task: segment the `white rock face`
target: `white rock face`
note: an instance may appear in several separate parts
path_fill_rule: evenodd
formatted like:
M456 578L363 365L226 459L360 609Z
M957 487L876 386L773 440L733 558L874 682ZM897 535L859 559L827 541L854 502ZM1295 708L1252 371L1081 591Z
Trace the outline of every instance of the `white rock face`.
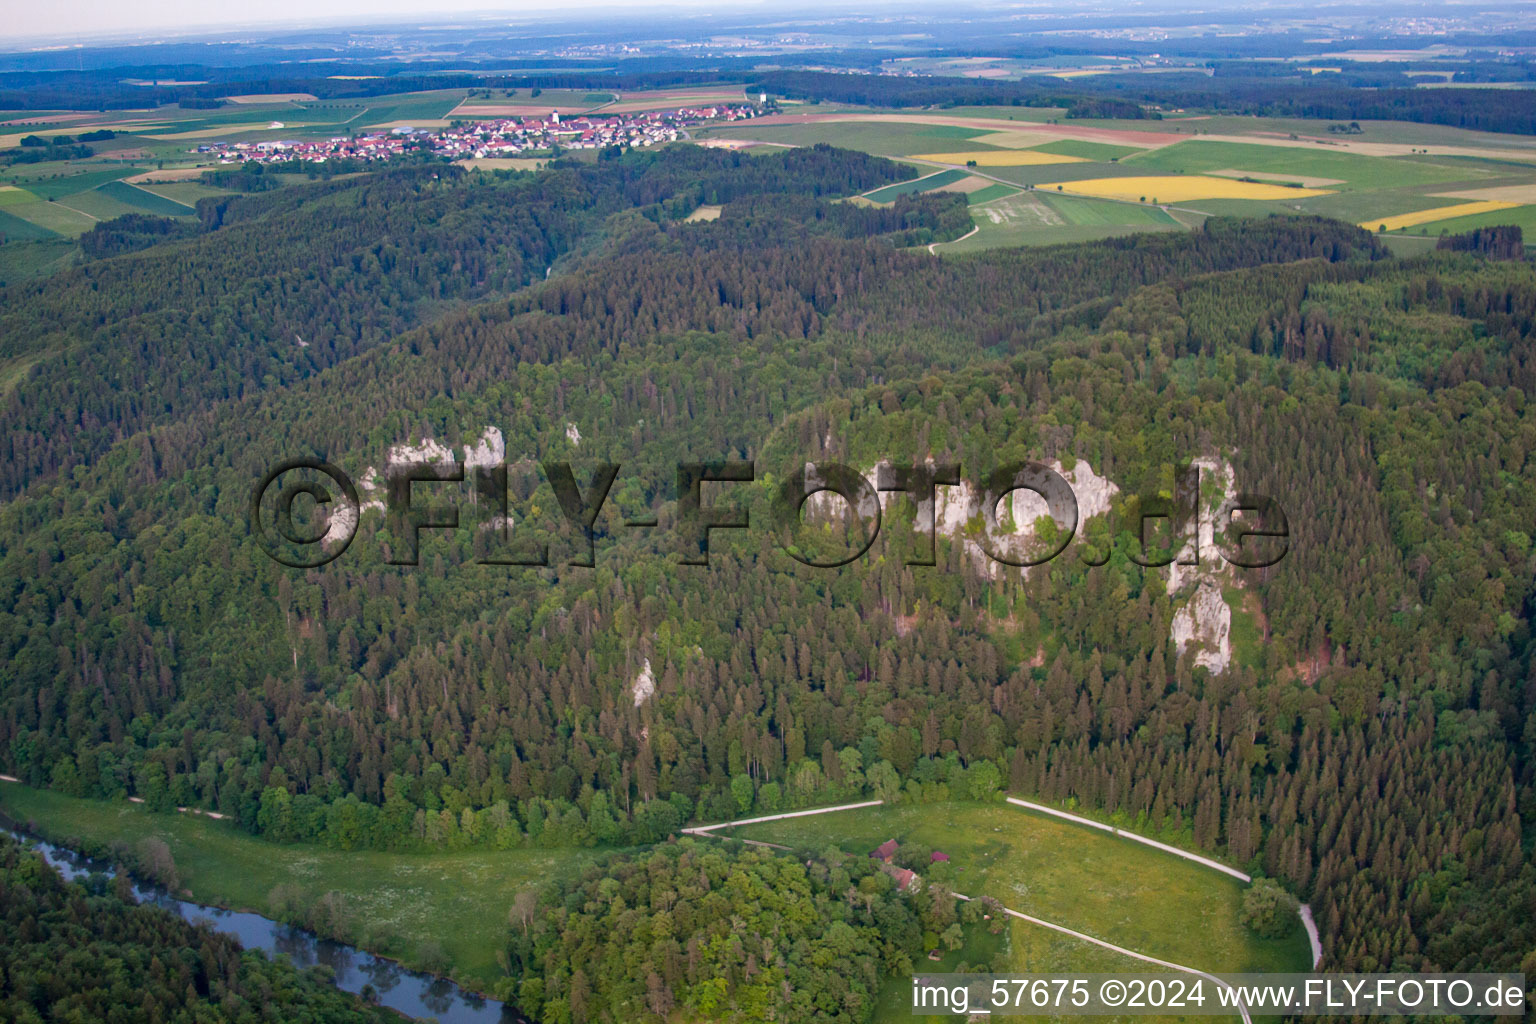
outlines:
M639 707L655 693L655 679L649 659L644 659L640 670L630 686L635 706Z
M451 464L457 461L454 449L430 437L415 445L403 443L389 447L385 461L384 478L407 466L425 463L434 464ZM463 463L467 479L477 467L491 467L504 462L506 454L504 437L498 426L485 426L478 443L463 445ZM381 488L379 481L381 475L374 466L369 466L359 484L364 493L360 511L377 510L381 512L387 511L385 503L379 495ZM501 520L499 516L497 522L491 524L503 529L510 529L511 519Z
M322 539L322 547L330 548L341 543L355 533L362 509L351 504L344 496L339 495L327 506L328 516L325 535Z
M363 493L362 502L359 513L371 510L376 510L382 513L387 510L383 500L373 497L380 489L378 482L378 470L373 466L369 466L362 477L358 482Z
M473 447L466 445L464 462L467 474L478 467L493 467L503 462L506 454L504 439L500 429L494 426L487 426L478 444Z
M1192 460L1192 465L1200 469L1200 498L1196 525L1190 526L1186 532L1187 539L1173 563L1168 566L1168 590L1170 594L1180 590L1194 580L1212 574L1233 576L1232 569L1216 548L1214 540L1216 517L1223 505L1235 491L1235 477L1231 465L1224 458L1203 456ZM1188 560L1193 553L1198 553L1199 566L1180 566L1180 561Z
M1167 593L1176 600L1193 589L1193 594L1176 612L1170 628L1170 638L1179 654L1192 644L1196 648L1195 663L1216 674L1224 673L1231 661L1230 631L1232 614L1221 592L1224 583L1241 586L1241 579L1216 548L1214 537L1220 510L1236 489L1234 472L1229 462L1221 456L1202 456L1191 461L1200 470L1200 494L1196 523L1186 526L1185 541L1173 563L1167 566ZM1197 553L1199 565L1179 565Z
M391 447L386 460L386 473L390 473L397 467L402 465L429 462L455 462L455 457L452 449L439 443L431 438L426 438L417 446L402 443Z
M1176 612L1171 625L1171 639L1180 655L1192 644L1196 647L1195 664L1206 668L1214 674L1221 674L1228 667L1231 655L1230 644L1231 614L1218 585L1208 580L1202 580L1193 597Z
M566 427L566 435L573 445L579 445L582 439L582 436L576 424L572 423L568 423Z
M962 537L971 521L980 519L982 496L964 475L959 485L940 485L935 488L935 501L918 503L913 528L925 534L937 517L937 533L953 539ZM1050 514L1045 500L1033 491L1019 488L1005 497L1006 507L998 509L998 520L1004 528L995 536L1009 551L1026 555L1035 536L1037 520ZM1078 533L1089 519L1107 512L1119 488L1106 478L1096 474L1086 461L1078 460L1070 472L1056 459L1045 464L1069 482L1078 504ZM803 517L807 522L824 521L847 514L847 502L833 492L825 491L812 495L805 503ZM977 541L967 538L963 544L966 555L979 571L994 579L1000 577L1003 566L988 555ZM876 489L880 472L891 464L884 462L862 472L871 489ZM899 493L876 491L884 511L891 509L891 502L906 500ZM873 511L861 509L861 515L870 515Z

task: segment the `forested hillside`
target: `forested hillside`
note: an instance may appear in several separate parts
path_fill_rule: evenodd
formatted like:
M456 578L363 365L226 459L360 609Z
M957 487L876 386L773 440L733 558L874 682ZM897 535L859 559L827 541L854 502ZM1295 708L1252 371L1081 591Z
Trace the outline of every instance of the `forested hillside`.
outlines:
M685 824L869 795L918 801L1009 790L1113 813L1278 879L1313 906L1334 969L1536 969L1533 766L1536 696L1531 649L1536 280L1529 264L1449 251L1398 260L1357 229L1323 219L1211 220L1199 231L944 259L898 246L963 228L959 202L928 197L874 213L828 199L901 174L888 162L822 149L792 157L632 155L505 180L383 176L237 200L200 235L109 258L0 296L7 352L39 361L5 398L8 500L0 509L1 762L24 780L78 794L212 808L271 838L351 848L649 843ZM1114 484L1103 513L1046 569L994 571L969 556L961 532L939 537L939 566L910 568L886 541L838 571L798 566L763 528L714 535L709 567L680 566L673 551L678 460L756 459L759 481L736 492L761 511L771 487L807 460L959 463L971 481L1015 458L1043 459ZM351 550L321 570L289 571L265 557L247 526L251 487L279 459L318 454L366 481L394 446L432 440L463 452L486 441L531 483L514 503L512 533L550 543L550 569L478 564L491 541L462 490L463 531L425 531L420 566L386 564L399 540L371 509ZM1231 468L1235 489L1272 495L1290 519L1289 554L1266 571L1208 570L1195 581L1135 563L1139 515L1193 458ZM623 465L597 529L597 568L574 567L539 460L570 460L583 484L599 460ZM1198 585L1231 613L1230 657L1215 670L1177 637ZM548 969L606 954L577 936L531 931L516 956ZM669 850L613 869L622 889L700 855ZM617 1008L640 993L599 987L583 996ZM716 222L684 223L698 202L725 204ZM654 532L619 526L640 514L660 519ZM883 956L851 937L850 956Z
M244 953L232 938L189 923L167 910L136 904L125 878L113 882L101 877L67 884L39 855L26 850L8 836L0 835L0 995L0 1016L17 1024L96 1020L140 1024L165 1021L367 1024L396 1018L333 988L329 982L255 953Z

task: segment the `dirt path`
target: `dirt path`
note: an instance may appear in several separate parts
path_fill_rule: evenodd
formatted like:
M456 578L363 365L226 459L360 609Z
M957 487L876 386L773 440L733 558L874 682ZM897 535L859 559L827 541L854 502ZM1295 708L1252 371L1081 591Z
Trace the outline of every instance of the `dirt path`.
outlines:
M1138 842L1223 873L1250 884L1251 876L1220 862L1081 816L1022 799L1006 797L1010 804L1106 832L1118 837ZM1021 920L1124 955L1135 959L1204 978L1230 990L1229 985L1210 973L1138 952L1055 923L1004 906L1005 913ZM716 831L723 828L883 805L884 801L875 800L771 815L682 829L687 834L717 838ZM1315 970L1322 957L1320 938L1309 906L1304 904L1300 907L1300 917L1307 934ZM1245 1024L1253 1024L1246 1006L1239 1002L1237 1008ZM782 847L760 841L740 840L754 845ZM973 897L955 892L957 898L968 901Z
M734 820L716 824L682 829L682 833L700 835L708 834L721 828L759 823L857 809L882 805L885 801L877 800L804 810L751 818Z
M1246 883L1251 883L1251 876L1221 863L1139 835L1077 815L1062 811L1040 804L1007 796L1007 802L1011 804L1107 832L1120 837L1144 844L1215 870L1225 873Z
M1214 983L1230 990L1233 988L1221 979L1204 971L1146 955L1049 921L1031 916L1003 906L1004 913L1027 922L1118 953L1139 960L1208 979ZM1245 1006L1238 1000L1237 1007L1245 1024L1252 1024L1251 1018ZM953 893L958 899L970 901L972 897L958 893Z
M936 255L936 247L941 244L951 244L963 241L976 234L979 230L979 225L973 225L972 229L964 235L958 238L942 242L938 242L930 243L927 248L930 253Z

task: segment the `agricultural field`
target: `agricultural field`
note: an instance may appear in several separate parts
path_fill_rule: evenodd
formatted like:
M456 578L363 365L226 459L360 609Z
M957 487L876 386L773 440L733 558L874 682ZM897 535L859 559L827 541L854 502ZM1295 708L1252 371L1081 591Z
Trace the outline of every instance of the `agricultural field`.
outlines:
M193 207L144 188L119 181L110 182L97 188L95 192L142 211L163 216L189 216L195 213Z
M1427 235L1456 234L1494 225L1513 225L1521 227L1526 238L1536 239L1536 205L1522 205L1511 208L1477 214L1464 214L1418 225L1414 230Z
M978 232L965 239L939 245L938 251L951 254L1002 247L1057 244L1090 240L1142 231L1182 230L1186 225L1159 207L1144 206L1039 192L1011 190L1007 194L987 201L973 202L971 215Z
M1369 229L1384 232L1435 222L1512 209L1520 204L1491 200L1483 200L1451 204L1380 219L1380 221L1364 221L1359 226Z
M914 158L937 163L965 165L973 164L980 167L1009 167L1075 163L1082 162L1086 158L1030 149L1014 150L977 150L956 152L916 154Z
M883 806L749 825L718 833L814 851L834 845L848 853L864 855L886 840L949 854L951 867L938 875L960 893L994 896L1006 906L1142 953L1212 972L1302 971L1311 963L1308 944L1300 922L1283 940L1260 940L1239 922L1243 882L1154 849L1009 805L949 802L940 804Z
M747 139L781 145L806 146L824 143L891 157L913 156L921 152L934 152L951 148L958 141L966 142L965 149L986 151L1000 148L969 141L991 132L990 128L919 124L872 118L868 121L814 121L786 124L747 124L707 130L699 133L702 137Z
M275 887L292 885L298 905L311 905L327 892L337 893L367 931L353 937L368 949L401 959L408 966L418 962L429 943L439 944L460 978L485 986L502 975L494 954L503 945L508 910L517 891L589 861L591 850L480 850L416 855L363 851L341 852L308 845L280 845L253 838L231 824L196 815L155 814L133 804L79 799L5 782L0 785L0 812L16 821L46 820L48 839L79 839L90 845L135 844L153 836L168 843L187 899L228 908L268 913Z
M1509 203L1508 212L1481 205L1460 216L1470 226L1474 217L1505 215L1488 223L1528 223L1536 200L1536 149L1527 138L1426 125L1366 121L1359 135L1329 136L1326 121L1193 116L1152 121L1061 119L1061 111L1019 107L969 107L931 113L825 112L707 130L703 136L786 145L839 144L923 166L959 166L975 160L973 174L998 184L1136 204L1178 204L1177 208L1146 219L1123 212L1094 215L1086 222L1043 203L992 192L971 200L978 233L965 241L941 246L943 252L959 252L996 245L1047 244L1139 230L1168 230L1199 223L1210 215L1320 214L1352 223L1393 226L1440 229L1454 201ZM964 145L931 145L939 135L964 139Z
M1044 183L1039 187L1079 195L1130 202L1175 203L1206 199L1276 200L1308 197L1325 194L1325 190L1301 188L1203 175L1170 175L1166 176L1129 176Z
M900 196L940 189L968 177L965 171L950 169L931 174L912 180L884 187L865 194L864 198L876 203L890 203Z
M8 213L4 208L0 206L0 245L10 242L17 242L58 237L58 233L48 228Z

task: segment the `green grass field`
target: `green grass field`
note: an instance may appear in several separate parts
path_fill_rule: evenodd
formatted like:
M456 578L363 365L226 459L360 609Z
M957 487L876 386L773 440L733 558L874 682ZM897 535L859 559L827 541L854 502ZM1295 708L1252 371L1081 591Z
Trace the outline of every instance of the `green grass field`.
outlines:
M1003 804L944 803L870 808L747 826L732 831L740 836L815 851L833 844L850 853L865 854L888 838L942 850L951 856L952 885L961 893L995 896L1008 907L1155 957L1212 972L1302 971L1311 963L1307 942L1299 921L1284 940L1261 940L1240 924L1239 913L1244 885L1233 878L1145 846Z
M989 202L1017 194L1019 190L1011 186L1000 184L995 184L978 190L967 195L967 205L976 205Z
M1039 196L1045 205L1059 214L1067 223L1075 225L1142 225L1181 226L1168 213L1159 207L1150 205L1111 202L1042 191Z
M9 207L6 212L61 236L75 237L92 228L97 221L87 215L58 202L37 202Z
M41 225L29 221L0 209L0 240L7 243L46 239L59 237L59 233Z
M167 183L148 183L135 186L141 189L187 207L193 207L202 198L231 195L229 191L208 186L196 181L186 181Z
M416 965L424 943L439 942L454 967L454 976L482 988L501 976L494 954L502 945L510 905L517 891L588 862L591 850L469 851L429 854L332 851L308 845L276 845L251 837L228 823L193 815L153 814L137 805L77 799L10 783L0 783L0 811L17 821L35 820L43 834L57 841L78 838L89 843L136 842L154 835L169 844L184 887L196 901L266 914L272 889L283 884L297 886L302 904L310 904L328 891L338 893L355 915L362 946Z
M992 191L988 189L972 195L971 217L979 230L962 241L942 244L939 251L952 254L1015 246L1060 244L1093 240L1141 231L1179 230L1190 226L1157 207L1061 195L1039 191L1016 192L978 204L974 197Z
M44 199L56 199L82 192L139 172L136 168L129 166L115 166L102 169L92 169L79 173L66 174L56 177L17 180L16 184Z
M0 189L0 209L6 206L38 201L37 195L17 186L7 186Z
M1123 146L1087 141L1068 139L1037 146L1031 148L1037 151L1061 155L1081 157L1092 161L1101 162L1124 158L1143 151L1135 147Z
M192 207L139 187L119 181L114 181L98 187L95 191L116 201L152 214L167 216L188 216L195 212Z
M1536 205L1524 205L1508 209L1491 211L1482 214L1446 219L1407 228L1394 234L1438 236L1442 233L1457 234L1478 228L1499 225L1514 225L1520 227L1529 244L1536 242Z
M1284 175L1337 179L1346 184L1323 186L1329 188L1377 188L1431 184L1454 180L1461 176L1456 168L1437 164L1432 158L1400 157L1376 157L1329 151L1324 147L1309 148L1209 141L1196 139L1122 158L1121 163L1133 165L1137 173L1154 170L1192 174L1218 170L1239 170Z
M146 212L138 207L121 201L98 188L60 197L54 205L63 205L87 215L97 221L106 221L126 214Z
M887 186L866 194L865 198L873 202L884 203L892 202L899 196L921 192L947 185L969 176L967 171L951 169L916 179Z
M948 151L956 141L973 139L987 131L954 126L927 126L918 124L869 122L817 122L801 124L760 125L749 123L705 130L698 134L708 137L750 139L787 145L808 146L823 143L885 156L906 156L928 152ZM966 141L967 150L994 150L999 148L988 144Z

